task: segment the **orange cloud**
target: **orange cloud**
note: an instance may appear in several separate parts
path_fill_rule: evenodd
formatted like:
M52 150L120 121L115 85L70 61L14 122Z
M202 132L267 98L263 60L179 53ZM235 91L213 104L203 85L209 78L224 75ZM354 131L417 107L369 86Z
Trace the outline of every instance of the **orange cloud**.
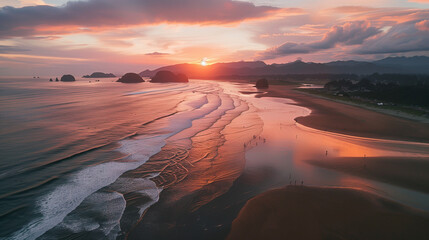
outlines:
M276 12L283 13L282 9L266 6L255 6L253 3L229 0L183 0L179 1L159 0L89 0L87 1L72 1L61 7L42 5L20 8L6 7L0 8L0 37L23 36L28 36L49 33L83 32L94 31L110 28L167 23L206 24L229 24L254 19L270 17Z
M417 29L419 29L421 31L429 31L429 20L425 20L418 22L415 24Z
M357 20L363 20L370 21L374 23L379 23L383 24L387 23L391 23L390 25L398 24L407 22L420 19L428 18L429 10L425 9L421 10L413 9L391 8L382 8L366 13L362 13L350 16L350 19Z
M339 7L328 9L328 12L348 13L356 13L367 12L376 10L376 8L367 7L361 6L341 6Z
M59 60L76 61L88 61L88 59L78 58L63 57L47 56L34 55L20 54L4 54L0 53L0 57L6 58L17 59L21 58L28 59L35 59L42 60L40 59L47 60Z

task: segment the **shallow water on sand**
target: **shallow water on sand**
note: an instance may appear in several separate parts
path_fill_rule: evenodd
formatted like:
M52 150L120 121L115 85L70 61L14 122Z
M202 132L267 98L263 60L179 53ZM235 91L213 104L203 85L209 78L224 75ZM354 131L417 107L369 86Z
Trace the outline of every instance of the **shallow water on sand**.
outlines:
M294 118L311 114L307 109L289 104L294 102L288 99L270 98L259 99L249 96L247 100L260 110L259 115L264 123L264 129L260 136L262 140L258 140L253 143L259 145L246 152L246 172L250 173L262 170L270 172L273 179L273 186L280 186L288 184L319 186L331 186L350 187L365 190L400 202L404 204L425 210L429 210L429 194L416 191L381 182L366 179L339 172L318 167L310 164L306 160L335 158L340 157L363 157L363 161L370 161L370 157L421 157L429 157L429 144L425 143L412 142L367 138L351 136L318 130L306 127L295 122ZM361 162L364 168L365 162ZM266 139L265 144L262 139Z
M292 183L311 185L321 185L355 187L375 192L412 206L428 210L428 195L378 182L363 179L309 165L303 160L328 156L429 156L427 144L360 138L313 130L296 124L293 118L310 114L308 109L293 105L288 99L265 98L260 99L239 92L253 90L251 85L210 81L192 81L187 84L124 84L111 82L115 79L103 79L99 83L81 79L73 83L49 82L45 79L10 79L1 79L0 112L0 155L0 237L11 239L101 238L123 239L137 223L150 224L154 216L165 216L161 209L179 208L183 211L169 212L168 219L157 219L167 225L181 214L190 214L230 191L236 180L244 173L248 176L262 176L270 182L253 193Z

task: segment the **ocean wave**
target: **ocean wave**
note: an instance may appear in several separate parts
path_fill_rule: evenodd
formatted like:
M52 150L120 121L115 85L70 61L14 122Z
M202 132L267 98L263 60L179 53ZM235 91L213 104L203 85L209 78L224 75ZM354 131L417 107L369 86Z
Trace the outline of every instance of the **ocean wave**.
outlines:
M153 155L160 151L165 144L166 139L192 126L192 121L204 117L218 108L221 103L220 99L215 95L211 94L206 98L197 93L195 97L191 97L177 107L180 112L171 116L160 119L157 121L161 127L151 134L145 134L139 135L119 141L120 147L116 149L128 157L118 161L104 163L87 167L70 176L67 182L57 187L47 195L40 198L37 202L38 210L42 216L30 222L20 230L16 232L12 235L12 239L34 239L38 237L62 222L66 216L79 206L86 198L100 189L114 183L123 173L136 168L143 164Z

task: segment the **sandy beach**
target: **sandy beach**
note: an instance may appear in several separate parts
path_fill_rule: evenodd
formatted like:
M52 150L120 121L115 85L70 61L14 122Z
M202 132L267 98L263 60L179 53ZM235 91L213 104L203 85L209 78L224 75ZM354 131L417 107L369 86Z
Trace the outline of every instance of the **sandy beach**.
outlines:
M267 93L258 95L258 97L279 97L292 99L297 102L297 105L311 109L312 113L308 116L295 118L295 120L299 123L309 127L321 130L346 134L355 136L412 141L429 142L429 124L414 121L393 116L373 111L366 109L316 97L293 90L296 86L273 85L267 91Z
M429 232L426 227L429 222L429 215L425 212L417 211L402 204L368 192L357 187L348 188L328 187L289 186L283 188L269 191L261 194L248 201L232 224L232 229L227 239L368 239L402 239L406 238L419 239L425 239ZM320 98L294 91L292 86L276 86L271 88L264 94L260 94L256 97L280 97L294 100L296 105L308 108L312 111L310 115L294 118L298 123L307 127L329 132L362 137L366 142L367 138L400 140L405 141L429 142L429 125L349 105ZM369 158L364 154L368 150L354 146L342 146L349 157L342 156L328 157L328 150L323 157L310 158L304 161L311 165L355 176L361 179L381 182L407 189L428 193L429 189L427 176L429 159L425 157L413 157L385 156L390 153L380 153L370 152ZM425 154L423 148L421 152L416 154ZM356 153L361 156L350 157ZM327 141L320 139L320 143ZM400 150L399 144L396 150Z
M429 233L429 215L424 213L366 192L348 188L332 188L296 186L287 186L287 187L266 192L248 201L232 224L232 229L227 239L231 240L242 239L426 239Z
M252 87L239 84L235 87L227 83L220 83L226 94L241 92L240 98L252 107L222 132L225 136L226 142L219 147L219 155L204 157L208 149L207 138L217 131L212 130L204 131L194 136L188 157L178 162L187 169L186 174L173 184L164 184L165 180L177 175L167 169L153 180L164 188L158 202L145 212L140 221L129 232L126 239L140 239L144 237L155 239L225 239L229 234L229 239L242 239L250 237L242 232L251 232L256 229L268 239L279 239L285 236L275 226L282 230L291 224L293 232L286 232L294 239L342 238L373 239L390 236L416 229L416 240L422 233L422 226L428 222L427 217L420 218L419 211L409 209L404 205L414 201L404 197L404 191L426 192L427 186L421 182L428 182L424 174L414 178L412 173L427 173L427 157L410 157L418 154L427 155L426 144L401 141L382 140L391 139L409 140L404 132L400 134L383 135L396 124L402 124L404 120L359 108L350 110L349 106L325 100L321 102L316 98L300 94L287 87L271 90L261 98L254 98L262 92L252 91ZM282 210L274 218L264 216L253 218L254 214L266 212L265 202L273 209L297 209L294 213L301 216L296 226L280 215L289 213ZM281 196L271 196L267 190L282 187L290 183L304 186L295 187L287 186L287 200L284 204ZM383 117L389 127L376 132L371 132L379 123L373 123L365 117ZM241 136L241 130L256 125L263 127L261 131L248 132L249 136ZM387 195L392 195L396 202L377 196L373 192L383 192ZM398 228L398 232L386 233L389 225L396 226L404 223L403 228ZM153 157L145 166L149 168L163 158ZM375 139L354 137L362 129L366 131L364 135ZM386 223L378 229L373 229L373 223L382 221ZM351 229L356 224L367 230L361 234L356 228ZM263 239L262 235L254 233L250 239ZM253 222L244 226L240 225L242 219ZM365 153L365 160L372 162L364 166L361 161ZM413 140L427 136L415 134ZM310 231L303 228L303 222L308 222L307 226ZM427 204L421 203L417 207L426 208ZM251 138L251 142L236 141ZM342 166L333 160L343 160ZM257 221L271 223L269 227ZM372 224L364 219L375 219ZM397 156L394 160L385 156ZM246 216L250 205L251 214ZM143 166L139 172L146 172ZM231 223L235 219L231 232ZM334 132L351 134L342 135ZM324 131L313 130L319 128ZM367 212L360 211L367 208Z
M403 157L344 157L340 158L329 158L313 160L306 161L317 166L347 173L364 178L372 179L424 192L429 193L429 177L427 173L429 172L429 158Z

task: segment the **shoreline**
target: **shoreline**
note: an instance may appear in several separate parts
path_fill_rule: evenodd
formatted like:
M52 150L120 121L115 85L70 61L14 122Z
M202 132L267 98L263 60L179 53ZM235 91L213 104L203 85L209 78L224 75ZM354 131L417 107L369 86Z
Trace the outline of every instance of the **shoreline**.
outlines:
M350 101L345 101L343 100L326 97L321 95L308 92L304 91L301 91L301 89L295 89L294 91L310 96L323 99L329 100L347 105L354 106L368 110L374 111L380 113L408 120L421 122L422 123L429 123L429 118L422 117L415 115L403 112L398 110L398 111L393 110L389 109L384 109L375 107L368 106Z
M216 168L225 166L225 162L211 161L206 164L207 169L203 168L199 169L200 162L189 168L189 176L173 187L165 189L160 196L159 201L148 209L140 220L129 233L126 239L139 239L144 236L149 238L172 239L224 239L230 232L232 221L237 218L239 212L244 211L246 202L265 194L267 190L285 185L285 180L279 186L279 175L272 169L266 166L260 166L256 170L244 171L233 181L205 181L205 176L221 176L225 173ZM296 101L289 107L296 108L296 106L304 107L306 113L310 108L312 112L309 116L296 118L309 118L314 122L319 123L312 118L316 112L316 117L324 119L325 123L341 114L340 110L348 107L343 104L338 104L337 108L327 113L323 113L324 108L331 106L331 101L321 105L314 102L315 98L300 99L305 105L300 105L298 93L296 98L290 97L289 92L282 89L275 89L268 92L265 96L292 99ZM193 187L200 184L205 185L201 190L184 194L189 186ZM245 91L241 94L259 94L255 91ZM284 99L275 101L290 104L289 100ZM267 122L274 126L273 132L278 128L278 124ZM282 96L268 96L271 91ZM296 115L287 120L292 125ZM282 110L285 106L278 104L276 109ZM272 101L269 99L255 100L259 102ZM228 191L218 191L228 185ZM237 149L241 151L244 147L240 144ZM198 145L204 140L192 142ZM284 117L275 119L283 122ZM342 118L351 118L355 115L346 116ZM240 123L236 130L243 128ZM271 205L275 208L283 206ZM251 229L258 229L257 225ZM235 158L234 163L239 159ZM270 136L269 141L273 140ZM375 214L376 217L382 217ZM319 113L314 109L318 109ZM369 110L364 110L371 113Z
M295 105L301 106L311 110L311 115L296 118L295 121L304 126L320 130L361 137L420 142L429 143L429 123L419 122L386 114L376 111L336 101L329 99L321 98L294 90L295 86L274 85L275 89L272 87L266 90L266 93L257 95L255 97L274 97L291 99L296 102Z
M429 193L429 176L426 174L429 170L429 157L335 157L337 158L317 159L310 159L305 162L323 168L342 172L367 179L371 179L377 181L386 183L425 193Z

